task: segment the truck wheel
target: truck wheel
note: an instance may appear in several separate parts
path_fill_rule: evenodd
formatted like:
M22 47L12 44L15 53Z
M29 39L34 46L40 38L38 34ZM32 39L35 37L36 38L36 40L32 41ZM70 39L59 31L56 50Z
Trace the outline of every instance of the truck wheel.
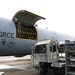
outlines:
M39 68L40 74L45 74L49 71L48 70L40 68L40 70Z

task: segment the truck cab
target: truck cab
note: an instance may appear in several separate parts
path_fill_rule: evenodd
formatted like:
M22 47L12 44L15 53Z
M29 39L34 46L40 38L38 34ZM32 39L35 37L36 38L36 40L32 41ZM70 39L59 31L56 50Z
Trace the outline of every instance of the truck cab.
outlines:
M58 52L58 48L57 47L58 47L58 41L53 39L50 40L50 39L49 40L40 41L40 42L37 42L32 49L31 61L32 61L32 64L35 69L38 69L39 72L44 74L47 73L49 70L53 69L56 72L58 71L61 70L62 73L64 74L64 71L65 69L64 69L66 67L62 65L65 65L65 61L63 62L59 60L59 52ZM64 69L64 70L63 69Z

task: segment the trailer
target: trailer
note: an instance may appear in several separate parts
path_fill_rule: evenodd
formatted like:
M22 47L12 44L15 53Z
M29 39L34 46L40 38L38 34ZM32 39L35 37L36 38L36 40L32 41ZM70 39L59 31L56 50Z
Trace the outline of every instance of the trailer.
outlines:
M58 45L58 41L53 39L48 39L50 40L45 40L38 42L34 45L34 48L33 46L31 50L32 50L31 58L32 64L35 69L38 69L39 72L43 74L47 73L49 70L53 70L54 72L55 73L63 75L65 74L65 60L61 59L60 55L59 57Z
M75 41L66 40L65 43L65 56L66 54L65 60L66 58L65 63L65 75L75 75Z

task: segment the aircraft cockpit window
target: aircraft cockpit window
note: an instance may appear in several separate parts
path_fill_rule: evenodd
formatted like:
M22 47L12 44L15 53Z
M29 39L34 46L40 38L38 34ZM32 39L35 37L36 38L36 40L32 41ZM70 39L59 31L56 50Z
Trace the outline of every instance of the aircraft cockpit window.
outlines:
M22 23L15 23L16 25L16 36L17 38L26 39L37 40L37 32L34 26L30 26Z

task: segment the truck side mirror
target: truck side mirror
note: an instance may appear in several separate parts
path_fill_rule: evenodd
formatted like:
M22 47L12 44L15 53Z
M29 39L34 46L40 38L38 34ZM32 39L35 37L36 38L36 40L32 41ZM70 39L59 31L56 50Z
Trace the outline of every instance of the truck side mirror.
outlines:
M33 56L34 52L34 47L32 45L31 49L31 53Z

